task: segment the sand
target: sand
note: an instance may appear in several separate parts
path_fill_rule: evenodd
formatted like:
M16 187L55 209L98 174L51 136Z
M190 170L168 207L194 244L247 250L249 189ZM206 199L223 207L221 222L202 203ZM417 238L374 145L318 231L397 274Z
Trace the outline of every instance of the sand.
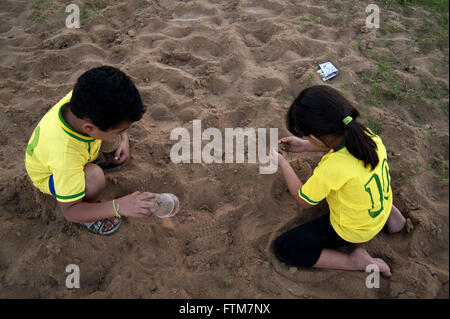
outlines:
M71 1L82 8L81 29L65 29L64 1L1 0L0 10L0 298L391 298L448 298L449 259L448 142L448 41L442 46L431 44L425 52L420 47L424 38L412 32L416 21L437 21L434 15L420 7L382 7L382 22L390 25L390 31L365 28L365 6L362 2L265 0L257 1L172 1L168 0L152 1ZM306 86L323 83L316 71L319 63L331 61L341 72L328 83L353 100L362 113L362 122L377 127L388 150L395 204L409 220L405 230L392 236L382 232L362 247L374 256L382 258L390 265L393 274L390 279L382 278L379 288L368 289L365 284L367 273L331 270L302 269L281 264L273 254L271 243L282 232L327 213L326 202L307 210L300 208L290 196L280 174L260 175L256 164L175 164L170 161L170 131L179 126L192 131L192 119L202 119L202 128L216 127L223 133L226 127L279 128L279 137L288 136L285 124L285 114L293 98ZM99 65L112 65L126 72L135 82L148 109L143 119L129 129L131 157L124 166L105 172L107 184L101 200L108 200L137 191L175 194L180 199L180 212L171 218L125 219L119 231L111 237L98 236L64 220L52 198L38 193L28 182L23 162L27 141L40 118L72 88L77 78L86 70ZM410 92L425 92L421 101L400 99L397 90L383 94L371 104L366 101L375 86L365 75L374 73L377 56L392 57L396 62L390 75L396 75ZM290 160L304 182L323 155L318 154L290 154ZM66 289L66 267L69 263L78 265L81 273L80 289ZM446 65L435 67L447 56Z

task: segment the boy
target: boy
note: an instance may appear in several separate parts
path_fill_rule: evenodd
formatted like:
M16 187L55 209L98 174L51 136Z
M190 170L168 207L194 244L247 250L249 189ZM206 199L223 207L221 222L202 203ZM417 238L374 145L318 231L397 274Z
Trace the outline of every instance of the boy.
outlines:
M25 156L25 167L32 182L42 192L54 196L65 218L71 222L76 222L86 226L90 231L103 235L113 234L121 225L121 216L142 217L150 214L149 209L155 205L144 199L153 198L154 194L136 192L118 199L106 202L96 202L105 185L105 177L101 168L92 162L98 159L102 141L114 141L120 134L121 142L109 163L120 165L129 157L129 142L127 131L131 124L141 119L145 111L139 92L129 77L115 67L103 66L89 70L79 77L73 90L47 112L36 127L29 141Z

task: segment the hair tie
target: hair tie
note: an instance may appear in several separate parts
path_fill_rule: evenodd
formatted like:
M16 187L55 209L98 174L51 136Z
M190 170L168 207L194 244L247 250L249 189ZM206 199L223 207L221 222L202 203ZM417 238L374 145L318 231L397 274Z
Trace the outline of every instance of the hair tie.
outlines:
M353 119L351 116L348 116L343 119L343 123L347 126Z

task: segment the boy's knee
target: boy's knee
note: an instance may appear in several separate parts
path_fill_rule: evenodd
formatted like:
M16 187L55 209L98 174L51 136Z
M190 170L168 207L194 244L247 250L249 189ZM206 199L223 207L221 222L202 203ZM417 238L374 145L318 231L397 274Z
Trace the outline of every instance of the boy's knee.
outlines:
M96 196L103 190L106 181L105 176L102 169L97 165L89 163L84 167L85 177L86 197Z

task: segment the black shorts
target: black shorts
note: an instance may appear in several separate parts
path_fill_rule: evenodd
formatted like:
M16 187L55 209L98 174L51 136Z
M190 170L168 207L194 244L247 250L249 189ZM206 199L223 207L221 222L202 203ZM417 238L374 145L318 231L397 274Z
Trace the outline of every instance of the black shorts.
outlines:
M318 219L308 222L293 229L277 237L274 242L274 252L278 259L287 264L305 267L311 267L316 264L321 254L323 248L336 248L353 244L342 239L334 230L330 222L330 215L326 214Z

